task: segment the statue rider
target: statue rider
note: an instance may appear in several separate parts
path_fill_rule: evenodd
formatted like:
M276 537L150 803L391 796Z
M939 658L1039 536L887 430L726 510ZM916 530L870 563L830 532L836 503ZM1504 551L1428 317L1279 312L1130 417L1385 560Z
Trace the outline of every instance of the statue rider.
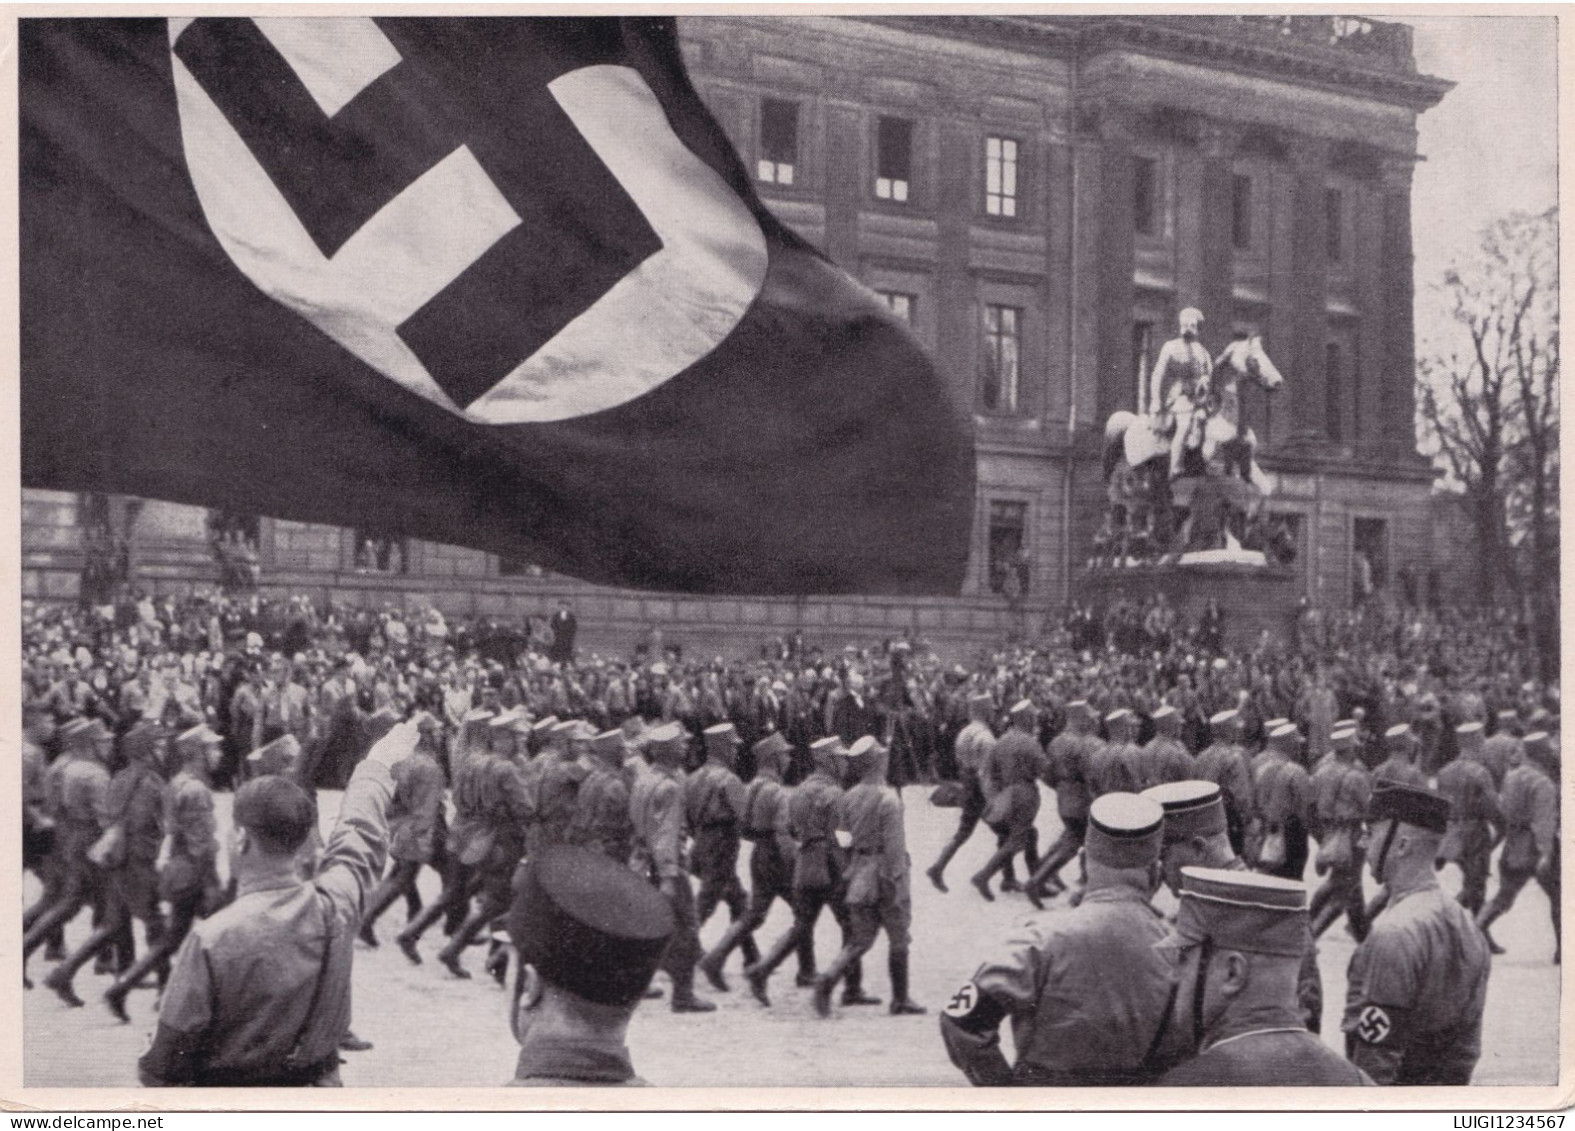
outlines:
M1161 429L1173 429L1170 454L1170 477L1175 478L1179 472L1187 441L1200 413L1209 388L1213 368L1209 354L1198 339L1204 315L1190 306L1179 313L1179 335L1163 344L1154 364L1151 380L1150 407L1159 419Z

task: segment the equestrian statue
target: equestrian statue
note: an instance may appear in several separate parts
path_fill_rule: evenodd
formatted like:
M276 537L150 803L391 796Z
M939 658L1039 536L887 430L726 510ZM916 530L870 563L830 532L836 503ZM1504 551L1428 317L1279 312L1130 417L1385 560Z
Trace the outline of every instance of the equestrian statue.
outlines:
M1193 550L1240 550L1244 544L1265 542L1261 500L1272 491L1273 481L1256 463L1257 438L1241 421L1239 383L1244 376L1271 392L1282 387L1284 378L1265 352L1260 335L1238 332L1217 358L1212 359L1199 339L1204 317L1196 308L1186 308L1179 314L1179 334L1161 347L1143 396L1148 412L1115 412L1106 424L1104 466L1110 506L1095 551L1116 561L1176 554Z

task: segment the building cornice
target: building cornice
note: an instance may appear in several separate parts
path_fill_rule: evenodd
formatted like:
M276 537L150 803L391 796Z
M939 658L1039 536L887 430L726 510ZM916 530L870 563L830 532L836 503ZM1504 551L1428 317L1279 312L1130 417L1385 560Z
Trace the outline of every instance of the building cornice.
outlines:
M1451 81L1416 73L1408 47L1402 41L1382 52L1312 42L1305 33L1275 35L1275 28L1290 29L1302 25L1245 22L1259 17L1177 16L1149 17L1019 17L995 15L952 15L944 16L856 16L850 18L891 28L1060 58L1088 59L1112 51L1131 50L1181 61L1196 62L1272 80L1359 94L1419 112L1434 106L1454 85ZM1389 32L1398 25L1371 25ZM1287 20L1316 17L1282 17Z

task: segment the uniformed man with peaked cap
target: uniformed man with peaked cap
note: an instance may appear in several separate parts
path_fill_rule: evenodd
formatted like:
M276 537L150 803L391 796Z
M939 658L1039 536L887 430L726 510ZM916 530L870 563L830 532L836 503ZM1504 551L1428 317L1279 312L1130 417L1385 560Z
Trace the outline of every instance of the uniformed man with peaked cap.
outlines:
M516 870L507 927L519 961L509 1019L521 1049L513 1084L525 1086L599 1086L644 1084L633 1069L627 1045L627 1028L658 967L677 925L670 903L624 866L593 850L576 846L553 846L542 849Z
M1024 889L1030 900L1038 904L1044 895L1054 896L1064 889L1058 873L1082 849L1091 797L1087 778L1089 756L1101 743L1094 733L1095 715L1086 698L1066 704L1066 728L1051 740L1047 752L1044 780L1054 791L1062 832L1048 850Z
M1494 955L1504 953L1490 933L1491 924L1510 907L1528 880L1535 878L1549 899L1555 943L1553 962L1559 965L1561 944L1559 801L1559 773L1557 752L1551 735L1544 731L1528 732L1517 751L1510 752L1510 757L1525 759L1510 765L1499 802L1506 829L1504 847L1499 859L1500 881L1492 902L1478 914L1477 921Z
M1159 882L1164 812L1156 801L1128 793L1111 793L1093 801L1085 844L1089 885L1079 906L1035 915L1020 924L999 956L987 960L950 1000L941 1017L942 1036L951 1059L974 1085L1125 1085L1151 1082L1183 1049L1170 1047L1172 1027L1168 1023L1175 983L1172 962L1155 946L1166 934L1160 914L1149 902ZM1018 1060L1010 1065L1001 1051L998 1028L1011 1018Z
M1199 753L1192 770L1192 778L1215 782L1221 788L1231 847L1238 856L1244 854L1249 827L1256 819L1256 809L1252 785L1251 765L1241 741L1242 727L1240 712L1234 708L1215 713L1209 720L1212 743Z
M738 875L738 861L741 845L740 822L744 810L745 788L734 769L740 742L735 725L729 722L711 726L702 733L708 761L687 776L685 783L685 807L692 838L691 869L699 885L696 894L696 919L702 929L719 905L726 905L732 924L744 919L749 901ZM758 963L760 956L752 935L745 935L739 943L747 964ZM704 971L713 987L725 992L728 987L717 969L705 966Z
M989 881L1021 851L1030 878L1038 869L1037 832L1034 823L1041 801L1037 783L1045 768L1045 753L1038 740L1038 710L1030 699L1020 699L1010 710L1011 728L997 739L980 774L988 802L982 818L997 836L997 849L969 882L987 900L994 900ZM1003 880L1003 891L1015 885Z
M961 799L957 829L926 873L932 884L943 893L948 890L944 880L944 870L949 862L973 834L985 810L986 800L981 775L996 741L990 726L990 718L994 710L994 700L988 692L978 691L967 695L969 721L953 740Z
M1230 846L1222 792L1214 783L1199 779L1161 785L1146 791L1142 795L1160 803L1165 813L1163 858L1164 880L1174 895L1181 896L1183 871L1196 867L1233 872L1248 872L1247 866ZM1300 966L1295 998L1304 1027L1315 1033L1320 1032L1323 997L1322 983L1315 946L1309 946Z
M1304 1026L1298 995L1299 970L1311 945L1306 887L1301 883L1249 872L1188 866L1181 870L1179 906L1174 930L1160 945L1176 962L1178 988L1173 1017L1178 1025L1190 1030L1196 1054L1158 1080L1162 1086L1347 1086L1373 1083L1363 1072L1328 1048Z
M1371 773L1375 784L1383 781L1425 787L1427 783L1426 776L1416 763L1420 750L1420 742L1410 724L1402 722L1389 727L1384 734L1385 751L1387 756Z
M1373 791L1367 818L1366 855L1375 878L1387 888L1389 901L1350 960L1346 1006L1342 1023L1349 1059L1381 1085L1467 1085L1480 1054L1481 1027L1490 963L1487 944L1468 911L1442 890L1433 864L1450 819L1449 802L1437 793L1416 787L1383 783Z
M731 951L764 925L772 905L778 897L791 907L794 845L789 823L789 789L781 782L793 747L779 731L774 731L755 743L750 751L757 772L745 790L739 830L742 837L752 843L750 859L751 890L747 914L731 923L723 936L701 962L699 967L713 985L725 984L721 971ZM813 977L814 963L812 946L799 945L800 972ZM760 962L758 950L744 956L746 966Z
M631 788L630 809L634 848L632 859L637 872L657 887L673 909L676 927L661 964L675 986L670 1006L674 1012L712 1012L717 1006L693 993L694 969L702 953L698 933L693 892L685 865L684 763L687 752L687 739L681 724L670 722L649 730L646 745L652 767L651 772L638 776Z
M744 973L753 995L762 1005L771 1005L767 987L770 975L792 951L799 955L798 987L805 988L815 985L813 944L815 928L822 910L829 907L840 929L843 949L852 942L852 920L845 897L848 859L837 841L838 816L847 772L846 749L838 736L827 736L809 745L814 771L794 789L787 803L788 829L795 843L792 878L794 925L776 941L760 962L747 966ZM878 999L862 991L862 960L855 959L846 969L842 1002L846 1006L880 1004Z

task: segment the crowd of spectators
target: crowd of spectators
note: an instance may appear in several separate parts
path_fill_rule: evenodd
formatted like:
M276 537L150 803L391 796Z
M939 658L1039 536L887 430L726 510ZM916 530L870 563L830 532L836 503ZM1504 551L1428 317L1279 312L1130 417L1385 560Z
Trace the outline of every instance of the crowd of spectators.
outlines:
M655 630L624 656L597 655L575 648L559 617L515 621L448 618L435 609L355 608L291 597L133 596L117 605L88 608L25 602L22 627L24 704L36 742L72 716L99 717L120 733L143 717L180 729L204 721L225 737L226 759L217 784L234 785L247 752L288 732L313 752L320 787L341 787L364 748L362 720L382 708L427 710L453 729L472 707L524 707L536 717L584 718L605 729L634 716L679 721L696 733L720 721L734 722L745 744L777 729L794 745L793 779L807 771L809 742L832 732L848 740L873 732L890 742L893 785L952 778L952 741L967 720L966 695L986 689L1002 711L1024 696L1041 704L1046 739L1062 727L1064 703L1086 697L1101 714L1125 706L1147 717L1164 702L1177 708L1194 751L1206 743L1206 719L1229 706L1242 710L1251 743L1267 718L1292 718L1304 727L1310 760L1320 755L1333 719L1358 717L1371 760L1381 758L1375 738L1396 721L1410 722L1422 738L1424 765L1435 766L1452 757L1454 725L1510 707L1547 728L1558 714L1558 685L1538 680L1525 624L1510 613L1378 606L1336 615L1305 607L1285 633L1226 648L1223 629L1229 612L1213 602L1193 624L1162 598L1073 609L1041 639L980 651L961 662L945 661L921 639L893 639L867 645L807 644L801 633L768 642L750 659L699 658Z

